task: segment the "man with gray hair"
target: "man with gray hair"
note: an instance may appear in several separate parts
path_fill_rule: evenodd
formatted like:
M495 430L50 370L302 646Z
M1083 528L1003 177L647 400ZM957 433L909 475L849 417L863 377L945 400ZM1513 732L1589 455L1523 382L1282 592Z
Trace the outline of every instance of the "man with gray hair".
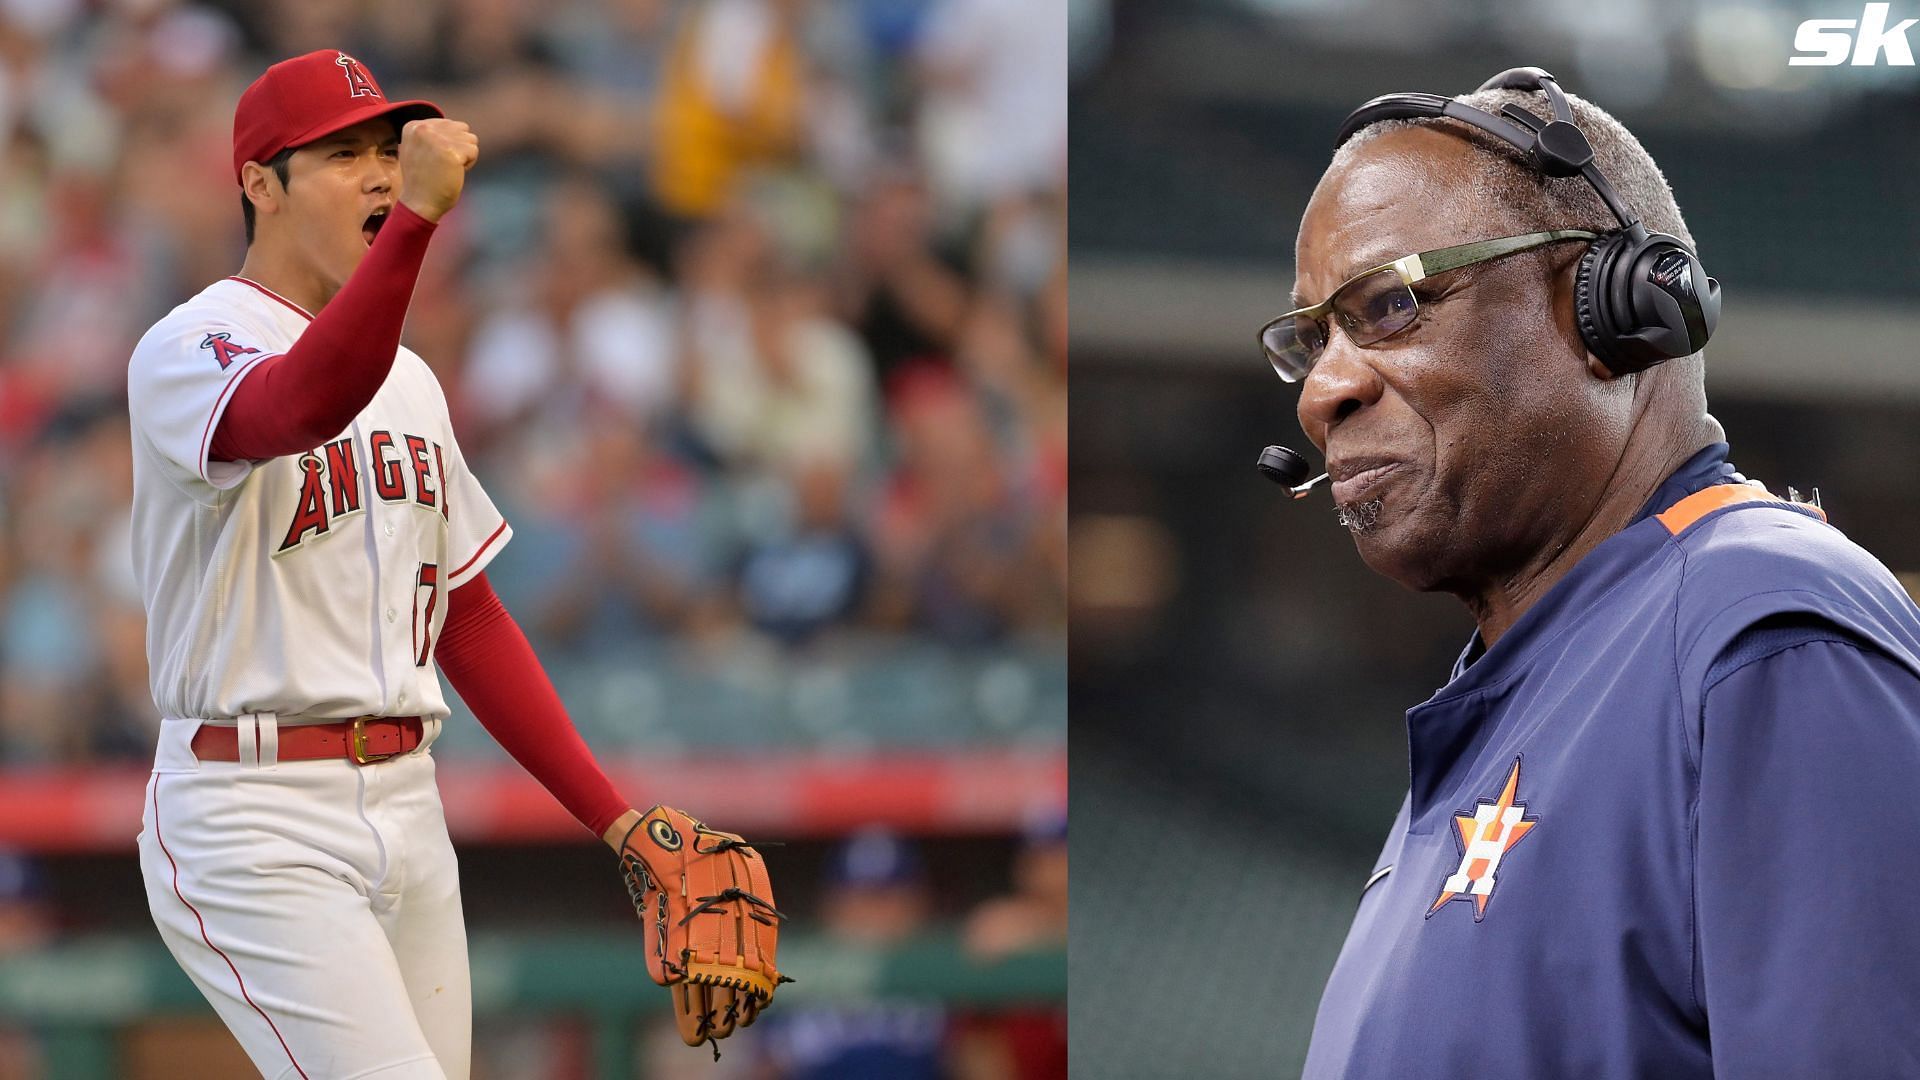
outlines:
M1718 284L1706 278L1666 181L1638 141L1598 107L1563 94L1545 73L1519 68L1460 100L1412 94L1379 99L1357 112L1304 214L1297 243L1295 309L1266 326L1261 340L1281 377L1302 384L1297 417L1326 460L1340 517L1370 568L1412 589L1455 594L1478 625L1444 687L1408 713L1411 787L1372 872L1317 1015L1306 1077L1776 1077L1920 1075L1920 936L1909 928L1908 902L1920 893L1920 613L1886 568L1828 524L1818 506L1772 496L1733 469L1722 429L1706 409L1701 348L1718 314Z

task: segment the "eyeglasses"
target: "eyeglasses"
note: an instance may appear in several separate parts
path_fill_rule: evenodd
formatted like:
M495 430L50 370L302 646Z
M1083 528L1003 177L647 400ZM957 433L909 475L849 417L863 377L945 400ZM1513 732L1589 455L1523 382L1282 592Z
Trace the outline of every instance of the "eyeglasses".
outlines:
M1336 288L1324 302L1285 313L1263 326L1259 336L1264 353L1281 379L1290 383L1305 380L1330 338L1329 312L1354 344L1368 347L1393 335L1415 322L1420 307L1410 285L1433 275L1563 241L1598 239L1598 233L1582 230L1555 230L1485 240L1411 255L1358 273Z

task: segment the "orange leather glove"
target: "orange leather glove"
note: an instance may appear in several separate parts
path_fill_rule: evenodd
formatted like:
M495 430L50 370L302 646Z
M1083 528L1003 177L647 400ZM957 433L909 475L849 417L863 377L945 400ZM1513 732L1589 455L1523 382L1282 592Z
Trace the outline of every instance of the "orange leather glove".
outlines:
M737 835L713 830L680 810L655 805L630 828L621 845L620 862L627 889L645 929L648 971L655 983L670 988L681 1038L691 1047L706 1043L724 1038L753 1022L780 984L794 980L780 974L775 965L779 925L786 917L774 908L770 882L762 856Z

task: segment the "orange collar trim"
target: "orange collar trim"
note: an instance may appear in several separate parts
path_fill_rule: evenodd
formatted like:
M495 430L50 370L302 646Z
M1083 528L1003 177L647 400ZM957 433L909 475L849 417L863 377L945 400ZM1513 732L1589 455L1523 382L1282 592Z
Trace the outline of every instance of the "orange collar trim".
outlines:
M1722 484L1706 488L1683 499L1667 510L1657 515L1658 520L1676 537L1708 514L1727 507L1752 502L1770 502L1792 507L1812 513L1824 522L1827 518L1823 510L1810 504L1793 502L1774 496L1757 487L1745 484Z

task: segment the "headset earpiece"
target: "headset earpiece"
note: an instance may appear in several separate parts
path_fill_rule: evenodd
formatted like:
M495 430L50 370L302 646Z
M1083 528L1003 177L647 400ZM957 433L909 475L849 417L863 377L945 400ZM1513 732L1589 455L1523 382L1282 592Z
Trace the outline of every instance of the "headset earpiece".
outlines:
M1697 257L1676 237L1633 229L1612 232L1593 242L1577 269L1574 296L1576 321L1587 349L1615 376L1642 371L1666 361L1699 352L1717 325L1720 306L1720 284L1702 271Z
M1593 293L1597 264L1611 246L1613 239L1622 234L1610 233L1590 243L1576 271L1574 295L1574 310L1579 333L1585 347L1616 377L1626 373L1623 369L1614 367L1615 357L1603 355L1597 343L1606 341L1606 336L1599 323L1599 306L1594 302Z

